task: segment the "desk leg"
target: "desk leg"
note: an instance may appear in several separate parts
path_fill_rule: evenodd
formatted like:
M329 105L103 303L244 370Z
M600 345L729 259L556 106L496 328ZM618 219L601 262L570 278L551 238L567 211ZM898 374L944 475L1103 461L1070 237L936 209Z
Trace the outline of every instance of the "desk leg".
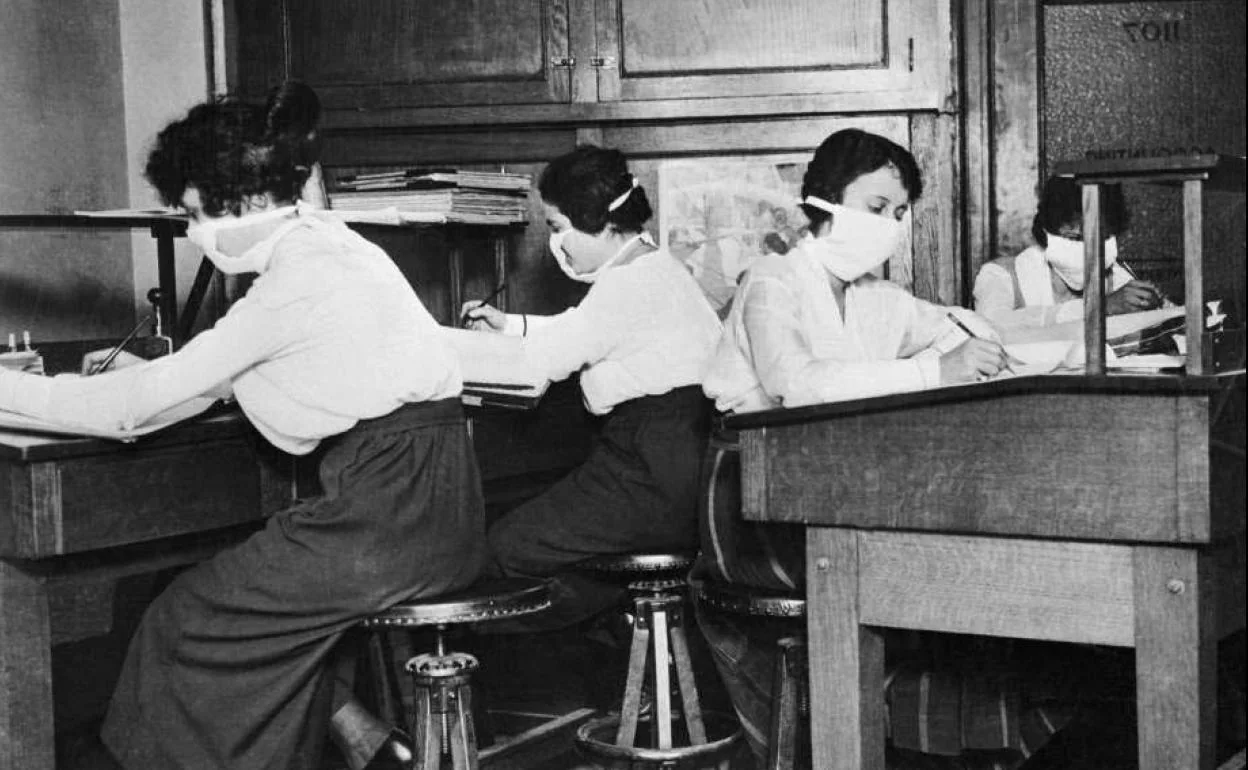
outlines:
M0 560L0 768L21 768L25 770L54 770L54 740L49 607L45 585L42 580L30 576L8 562Z
M807 528L807 614L811 708L811 733L814 767L830 770L884 770L884 707L883 688L884 662L883 638L879 631L860 625L858 597L858 536L855 530L816 527Z
M1140 770L1213 770L1215 761L1216 697L1216 645L1210 559L1195 548L1137 547L1133 555L1139 763Z

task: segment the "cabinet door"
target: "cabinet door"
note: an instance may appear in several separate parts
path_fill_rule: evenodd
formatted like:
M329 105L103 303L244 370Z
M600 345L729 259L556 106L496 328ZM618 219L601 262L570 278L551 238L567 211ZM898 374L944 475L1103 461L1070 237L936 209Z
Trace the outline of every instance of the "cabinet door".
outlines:
M940 72L947 71L949 50L948 0L739 0L729 3L710 3L703 0L595 0L598 40L598 95L599 101L907 91L940 86Z
M568 0L372 0L366 4L347 0L285 0L290 73L313 84L329 109L559 103L569 101Z

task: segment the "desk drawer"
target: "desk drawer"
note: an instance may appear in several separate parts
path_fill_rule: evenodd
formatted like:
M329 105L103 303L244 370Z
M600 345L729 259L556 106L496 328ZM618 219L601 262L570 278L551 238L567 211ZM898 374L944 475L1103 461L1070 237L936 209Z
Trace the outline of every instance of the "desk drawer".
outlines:
M106 454L10 465L0 487L6 509L0 519L0 555L33 558L84 551L209 530L253 520L280 508L287 493L279 476L261 464L251 444L241 436L205 442L146 448L138 446Z

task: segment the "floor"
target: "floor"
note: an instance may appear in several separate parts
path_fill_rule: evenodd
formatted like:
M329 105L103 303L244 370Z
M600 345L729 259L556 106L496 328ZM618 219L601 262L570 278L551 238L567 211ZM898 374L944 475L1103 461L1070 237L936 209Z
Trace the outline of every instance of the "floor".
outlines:
M510 714L511 725L522 723L515 715L544 715L552 717L587 708L603 711L618 706L627 656L627 627L598 626L539 634L507 635L462 634L449 640L451 648L473 653L480 659L478 698L496 718L480 717L478 721L482 747L490 743L490 722L505 725L499 714ZM1122 650L1121 668L1122 692L1093 711L1090 717L1067 728L1019 770L1134 770L1136 766L1132 708L1133 694L1128 675L1134 665L1129 651ZM1219 745L1219 762L1244 747L1244 637L1240 633L1232 644L1224 644L1220 658L1229 664L1220 681L1238 682L1238 691L1227 687L1220 694L1219 733L1230 738ZM706 709L729 712L730 707L698 634L689 635L701 697ZM559 737L553 756L536 762L507 766L515 770L589 770L594 766L576 754L570 734ZM57 766L79 770L112 770L108 763L74 762ZM330 751L322 770L345 770L345 764ZM923 762L924 770L953 770L966 765ZM737 756L732 770L754 770L747 756ZM405 651L395 650L401 660Z

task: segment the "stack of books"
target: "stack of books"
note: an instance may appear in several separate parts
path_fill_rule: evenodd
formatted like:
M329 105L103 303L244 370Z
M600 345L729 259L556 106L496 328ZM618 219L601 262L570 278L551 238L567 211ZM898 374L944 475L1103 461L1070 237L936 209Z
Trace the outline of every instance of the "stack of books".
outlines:
M330 196L331 208L342 213L347 221L383 222L393 220L397 223L416 222L455 222L485 224L525 223L528 218L527 194L532 181L528 175L499 172L466 171L450 169L408 169L339 177Z

